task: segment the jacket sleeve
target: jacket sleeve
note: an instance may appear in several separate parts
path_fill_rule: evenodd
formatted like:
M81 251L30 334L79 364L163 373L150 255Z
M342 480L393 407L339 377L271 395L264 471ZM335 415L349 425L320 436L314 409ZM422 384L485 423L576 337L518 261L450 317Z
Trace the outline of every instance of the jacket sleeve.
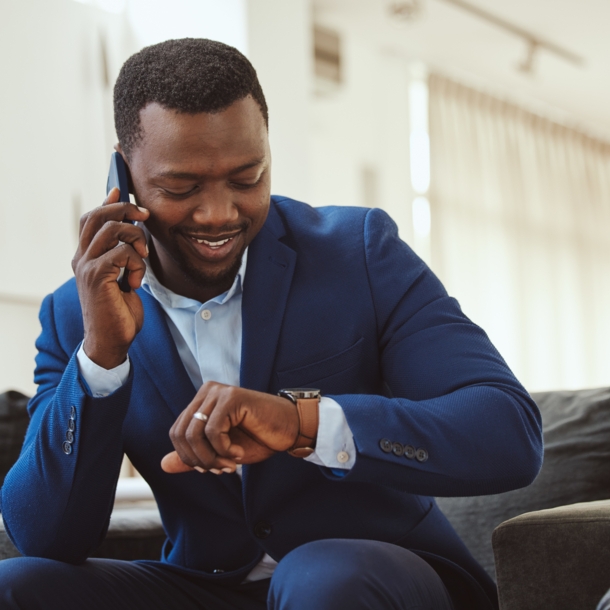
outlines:
M331 395L342 406L355 441L357 456L355 466L339 481L374 481L413 493L431 496L466 496L498 493L525 486L533 481L542 464L542 438L540 414L533 400L517 380L483 331L463 314L456 300L449 297L439 280L398 236L395 224L383 211L371 210L366 217L364 227L364 249L370 288L376 316L382 380L386 395ZM399 443L408 451L393 450L392 443Z
M117 391L105 398L91 398L80 378L76 357L78 347L68 354L58 337L55 312L59 309L64 325L77 323L54 305L54 296L50 295L43 302L40 314L42 332L37 341L35 380L39 389L29 405L30 421L20 456L7 475L0 495L2 515L8 535L23 555L50 558L76 564L85 560L97 547L105 535L108 526L123 454L122 426L131 393L132 377ZM67 434L70 427L74 428L73 437Z

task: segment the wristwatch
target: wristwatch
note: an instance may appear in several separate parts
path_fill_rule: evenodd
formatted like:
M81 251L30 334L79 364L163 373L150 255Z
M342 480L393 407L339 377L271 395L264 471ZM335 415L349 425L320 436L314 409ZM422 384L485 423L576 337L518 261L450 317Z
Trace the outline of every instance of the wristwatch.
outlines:
M290 388L280 390L277 395L287 399L294 403L297 408L299 420L299 432L295 443L287 452L294 457L303 458L311 455L314 451L319 422L319 402L321 397L321 393L319 389L306 388Z

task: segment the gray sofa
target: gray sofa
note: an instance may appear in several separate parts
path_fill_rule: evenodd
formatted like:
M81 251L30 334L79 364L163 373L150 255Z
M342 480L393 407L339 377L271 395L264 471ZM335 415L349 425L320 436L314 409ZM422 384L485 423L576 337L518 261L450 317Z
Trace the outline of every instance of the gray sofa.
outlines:
M605 591L610 589L610 499L610 455L610 388L603 389L539 393L533 395L542 413L545 447L544 462L541 472L533 484L526 488L498 495L467 498L438 498L439 504L473 554L498 583L501 610L594 610Z
M498 583L501 610L593 610L605 591L610 588L610 499L610 450L610 388L567 392L550 392L533 395L542 413L545 442L545 459L541 473L533 484L527 488L497 495L465 498L438 498L439 504L476 558ZM116 504L107 536L95 556L127 559L155 559L159 557L164 535L157 509L149 503ZM27 422L24 412L27 398L17 393L0 394L0 483L9 464L17 457ZM0 520L0 559L18 555L2 528Z

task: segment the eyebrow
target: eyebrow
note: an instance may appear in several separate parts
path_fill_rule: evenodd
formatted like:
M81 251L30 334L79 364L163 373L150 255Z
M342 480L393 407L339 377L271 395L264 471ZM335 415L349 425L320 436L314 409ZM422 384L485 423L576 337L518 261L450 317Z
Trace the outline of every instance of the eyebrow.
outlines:
M186 172L166 171L157 175L157 178L168 178L190 180L198 180L203 178L206 176L196 173ZM228 175L232 176L248 169L258 166L264 162L264 157L242 165L229 171Z

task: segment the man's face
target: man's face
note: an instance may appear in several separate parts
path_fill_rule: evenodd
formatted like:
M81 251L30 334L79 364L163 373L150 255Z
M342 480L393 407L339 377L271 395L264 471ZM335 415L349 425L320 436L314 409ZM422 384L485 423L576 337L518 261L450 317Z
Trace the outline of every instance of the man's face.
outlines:
M267 131L259 106L249 95L219 113L186 114L167 109L155 103L147 105L140 114L143 137L132 152L129 165L138 204L151 211L146 226L152 236L155 253L152 260L161 282L175 292L195 298L203 293L208 298L229 288L239 268L243 252L264 224L270 205L270 156Z

